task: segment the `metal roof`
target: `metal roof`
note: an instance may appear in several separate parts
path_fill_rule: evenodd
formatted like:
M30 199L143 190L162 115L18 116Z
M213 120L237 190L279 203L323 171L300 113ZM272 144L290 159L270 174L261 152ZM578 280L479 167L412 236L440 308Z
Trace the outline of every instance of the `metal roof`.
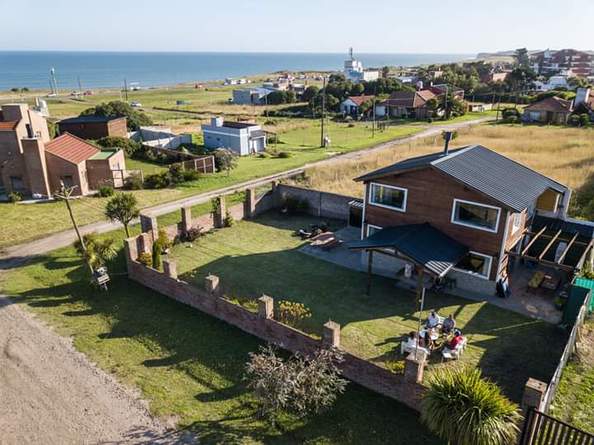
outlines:
M447 156L444 152L408 159L356 178L359 181L367 181L417 168L432 167L445 173L481 193L518 212L532 206L539 196L548 189L552 189L560 193L567 191L567 187L513 160L480 145L473 145L449 151Z
M104 123L115 120L121 119L125 119L125 116L116 117L112 117L93 115L80 115L82 116L73 117L60 120L58 124L66 123L64 124L75 123Z
M427 223L388 227L380 230L365 239L348 243L348 248L354 249L393 248L400 254L410 259L431 273L442 277L467 254L469 249L465 246Z

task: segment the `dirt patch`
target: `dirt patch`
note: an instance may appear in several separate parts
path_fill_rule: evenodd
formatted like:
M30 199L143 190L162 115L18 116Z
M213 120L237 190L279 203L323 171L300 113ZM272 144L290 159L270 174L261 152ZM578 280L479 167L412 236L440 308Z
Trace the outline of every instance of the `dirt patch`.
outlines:
M193 443L192 437L177 431L151 416L145 403L132 391L122 386L112 377L90 363L84 355L76 351L69 340L58 335L5 297L0 296L0 425L2 444L43 443L48 444L86 443Z

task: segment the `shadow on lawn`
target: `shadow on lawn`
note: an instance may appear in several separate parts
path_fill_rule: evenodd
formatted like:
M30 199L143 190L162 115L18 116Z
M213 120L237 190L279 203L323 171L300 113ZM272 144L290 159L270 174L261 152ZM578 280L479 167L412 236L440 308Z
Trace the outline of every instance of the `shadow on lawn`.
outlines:
M256 419L254 401L243 380L244 368L249 352L256 351L261 341L229 325L149 290L123 277L114 277L107 293L93 290L88 286L86 272L82 267L73 268L70 261L55 260L53 256L37 259L36 264L50 267L55 274L62 267L67 282L50 287L40 287L23 292L12 298L50 314L86 344L95 344L98 336L102 341L95 352L99 358L106 352L126 376L137 366L143 367L147 387L158 387L156 393L148 392L147 396L159 401L164 415L177 414L188 419L184 426L202 443L244 443L247 437L263 443L303 443L310 440L320 440L331 443L362 443L372 438L373 443L417 444L430 445L438 443L418 422L416 413L392 400L379 396L352 384L330 411L310 419L283 418L276 429ZM121 343L117 339L130 339L125 343L135 351L128 358L114 353ZM173 386L183 399L163 400L166 384ZM189 388L180 388L184 381L178 378L170 381L166 378L172 371L182 372L191 379L186 381ZM147 370L163 368L167 374L152 374ZM166 412L176 405L184 407L181 412ZM356 415L360 411L376 414L363 417ZM107 321L109 329L101 331ZM198 416L201 420L191 421Z

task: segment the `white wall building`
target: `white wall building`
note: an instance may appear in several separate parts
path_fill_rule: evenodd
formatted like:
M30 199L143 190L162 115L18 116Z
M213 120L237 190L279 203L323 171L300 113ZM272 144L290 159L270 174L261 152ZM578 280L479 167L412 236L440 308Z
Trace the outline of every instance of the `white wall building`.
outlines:
M380 73L376 70L365 70L361 61L354 59L353 55L353 51L351 47L350 52L350 58L344 62L344 74L347 79L357 83L363 81L369 81L378 80Z
M260 125L251 123L239 122L225 122L222 117L213 117L209 126L207 123L202 125L204 144L207 149L227 148L242 156L262 152L266 150L266 135Z

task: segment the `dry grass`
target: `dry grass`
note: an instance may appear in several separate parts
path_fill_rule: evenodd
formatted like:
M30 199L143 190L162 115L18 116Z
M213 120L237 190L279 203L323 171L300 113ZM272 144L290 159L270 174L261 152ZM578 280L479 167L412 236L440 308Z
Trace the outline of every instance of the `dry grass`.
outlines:
M578 206L577 213L591 202L594 194L594 130L590 129L486 124L461 131L453 146L461 146L471 144L481 144L530 167L574 189ZM306 180L310 187L347 195L362 196L363 189L360 183L356 183L352 179L362 174L407 158L434 152L441 149L442 143L441 138L436 137L393 147L380 152L364 154L357 158L342 161L308 170Z

